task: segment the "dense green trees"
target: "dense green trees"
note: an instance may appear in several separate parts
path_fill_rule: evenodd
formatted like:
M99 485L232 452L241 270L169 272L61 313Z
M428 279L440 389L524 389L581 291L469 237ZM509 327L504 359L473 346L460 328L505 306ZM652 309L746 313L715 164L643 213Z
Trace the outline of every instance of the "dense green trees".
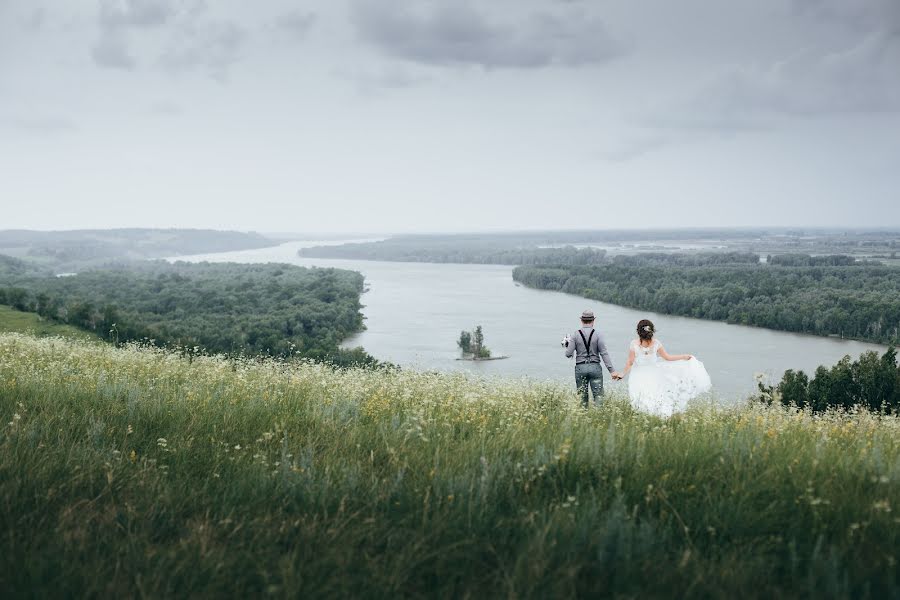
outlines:
M631 255L619 255L612 258L611 262L616 265L637 266L649 265L672 266L707 266L714 265L747 264L756 265L761 261L758 254L747 252L712 252L690 253L672 253L654 252Z
M40 266L26 261L2 254L0 254L0 280L16 277L50 275L50 271Z
M786 370L781 381L775 387L759 383L760 399L768 403L775 401L788 405L793 405L819 412L832 408L850 409L859 406L875 411L895 412L900 411L900 367L897 362L897 352L892 346L880 358L876 352L865 352L854 362L848 355L831 368L820 366L811 380L803 371Z
M811 256L807 254L788 253L772 256L768 256L767 261L769 264L782 266L849 266L857 264L857 260L851 256L841 255Z
M147 339L159 344L201 349L212 352L266 354L281 356L296 355L347 364L372 361L363 351L339 350L340 341L363 328L360 301L364 278L356 272L333 269L308 269L284 264L194 264L142 263L120 268L89 271L70 277L21 279L16 286L0 287L0 302L122 341Z
M514 280L535 288L557 290L616 304L652 311L797 332L846 337L895 344L900 342L900 269L878 265L856 263L846 266L804 266L800 267L759 264L703 264L692 266L641 261L640 257L631 257L608 265L559 267L517 267L513 272Z

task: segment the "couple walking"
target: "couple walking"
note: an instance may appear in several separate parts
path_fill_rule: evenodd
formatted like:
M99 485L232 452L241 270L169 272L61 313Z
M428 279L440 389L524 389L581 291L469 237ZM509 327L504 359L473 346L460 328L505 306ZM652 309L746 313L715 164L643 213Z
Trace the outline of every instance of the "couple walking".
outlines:
M628 389L632 405L638 410L666 417L685 409L688 401L712 388L710 378L703 364L691 355L670 355L655 337L655 327L651 321L644 319L637 324L637 338L630 343L627 363L624 371L620 373L615 370L602 337L594 328L595 317L592 311L586 309L581 316L581 327L572 335L567 335L563 341L566 357L576 356L575 375L577 388L582 397L582 404L587 408L589 397L589 387L594 399L594 404L598 403L603 393L603 375L601 365L601 359L615 381L630 375Z

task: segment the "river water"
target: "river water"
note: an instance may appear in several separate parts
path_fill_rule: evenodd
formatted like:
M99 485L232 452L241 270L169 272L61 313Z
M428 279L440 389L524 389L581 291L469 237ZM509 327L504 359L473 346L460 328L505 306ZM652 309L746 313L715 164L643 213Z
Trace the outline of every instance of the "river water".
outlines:
M756 391L755 377L761 374L776 381L786 369L801 369L811 374L819 364L831 365L847 354L855 358L866 350L885 351L882 345L796 334L634 310L563 293L531 289L514 283L510 266L406 263L305 258L296 256L299 248L324 242L291 242L270 248L172 258L176 260L223 262L279 262L305 266L334 267L362 272L369 289L362 297L367 330L345 341L345 347L361 346L377 358L412 368L443 371L463 370L478 374L565 381L573 383L573 362L565 358L559 340L578 327L581 311L589 307L597 316L596 328L603 334L617 370L623 368L638 319L649 318L657 325L657 335L670 353L692 353L706 365L719 398L725 403L743 398ZM470 330L481 324L487 345L494 355L508 355L509 359L485 362L458 361L456 342L461 330ZM608 381L607 386L626 386Z

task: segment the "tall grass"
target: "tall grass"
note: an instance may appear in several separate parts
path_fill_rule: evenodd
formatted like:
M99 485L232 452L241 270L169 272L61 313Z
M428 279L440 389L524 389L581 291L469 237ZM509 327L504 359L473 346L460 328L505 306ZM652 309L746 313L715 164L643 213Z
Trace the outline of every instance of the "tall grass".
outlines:
M0 593L91 596L367 596L537 597L582 595L612 597L900 597L900 419L862 412L813 415L780 407L747 406L728 409L700 405L667 421L634 413L621 398L608 398L602 409L580 410L572 390L551 384L404 371L333 371L317 364L179 357L164 351L5 334L0 343Z

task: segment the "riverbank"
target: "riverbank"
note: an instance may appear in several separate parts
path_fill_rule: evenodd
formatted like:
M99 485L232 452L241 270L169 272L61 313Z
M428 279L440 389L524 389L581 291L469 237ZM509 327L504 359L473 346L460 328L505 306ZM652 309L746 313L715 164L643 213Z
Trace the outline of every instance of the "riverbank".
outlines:
M0 344L0 495L2 523L0 589L10 595L145 595L413 596L890 597L900 594L896 575L900 530L894 500L900 496L900 420L863 413L815 416L782 408L744 405L728 409L699 406L668 422L635 413L614 393L600 409L583 411L569 386L403 371L334 370L305 362L180 357L169 352L4 334Z

